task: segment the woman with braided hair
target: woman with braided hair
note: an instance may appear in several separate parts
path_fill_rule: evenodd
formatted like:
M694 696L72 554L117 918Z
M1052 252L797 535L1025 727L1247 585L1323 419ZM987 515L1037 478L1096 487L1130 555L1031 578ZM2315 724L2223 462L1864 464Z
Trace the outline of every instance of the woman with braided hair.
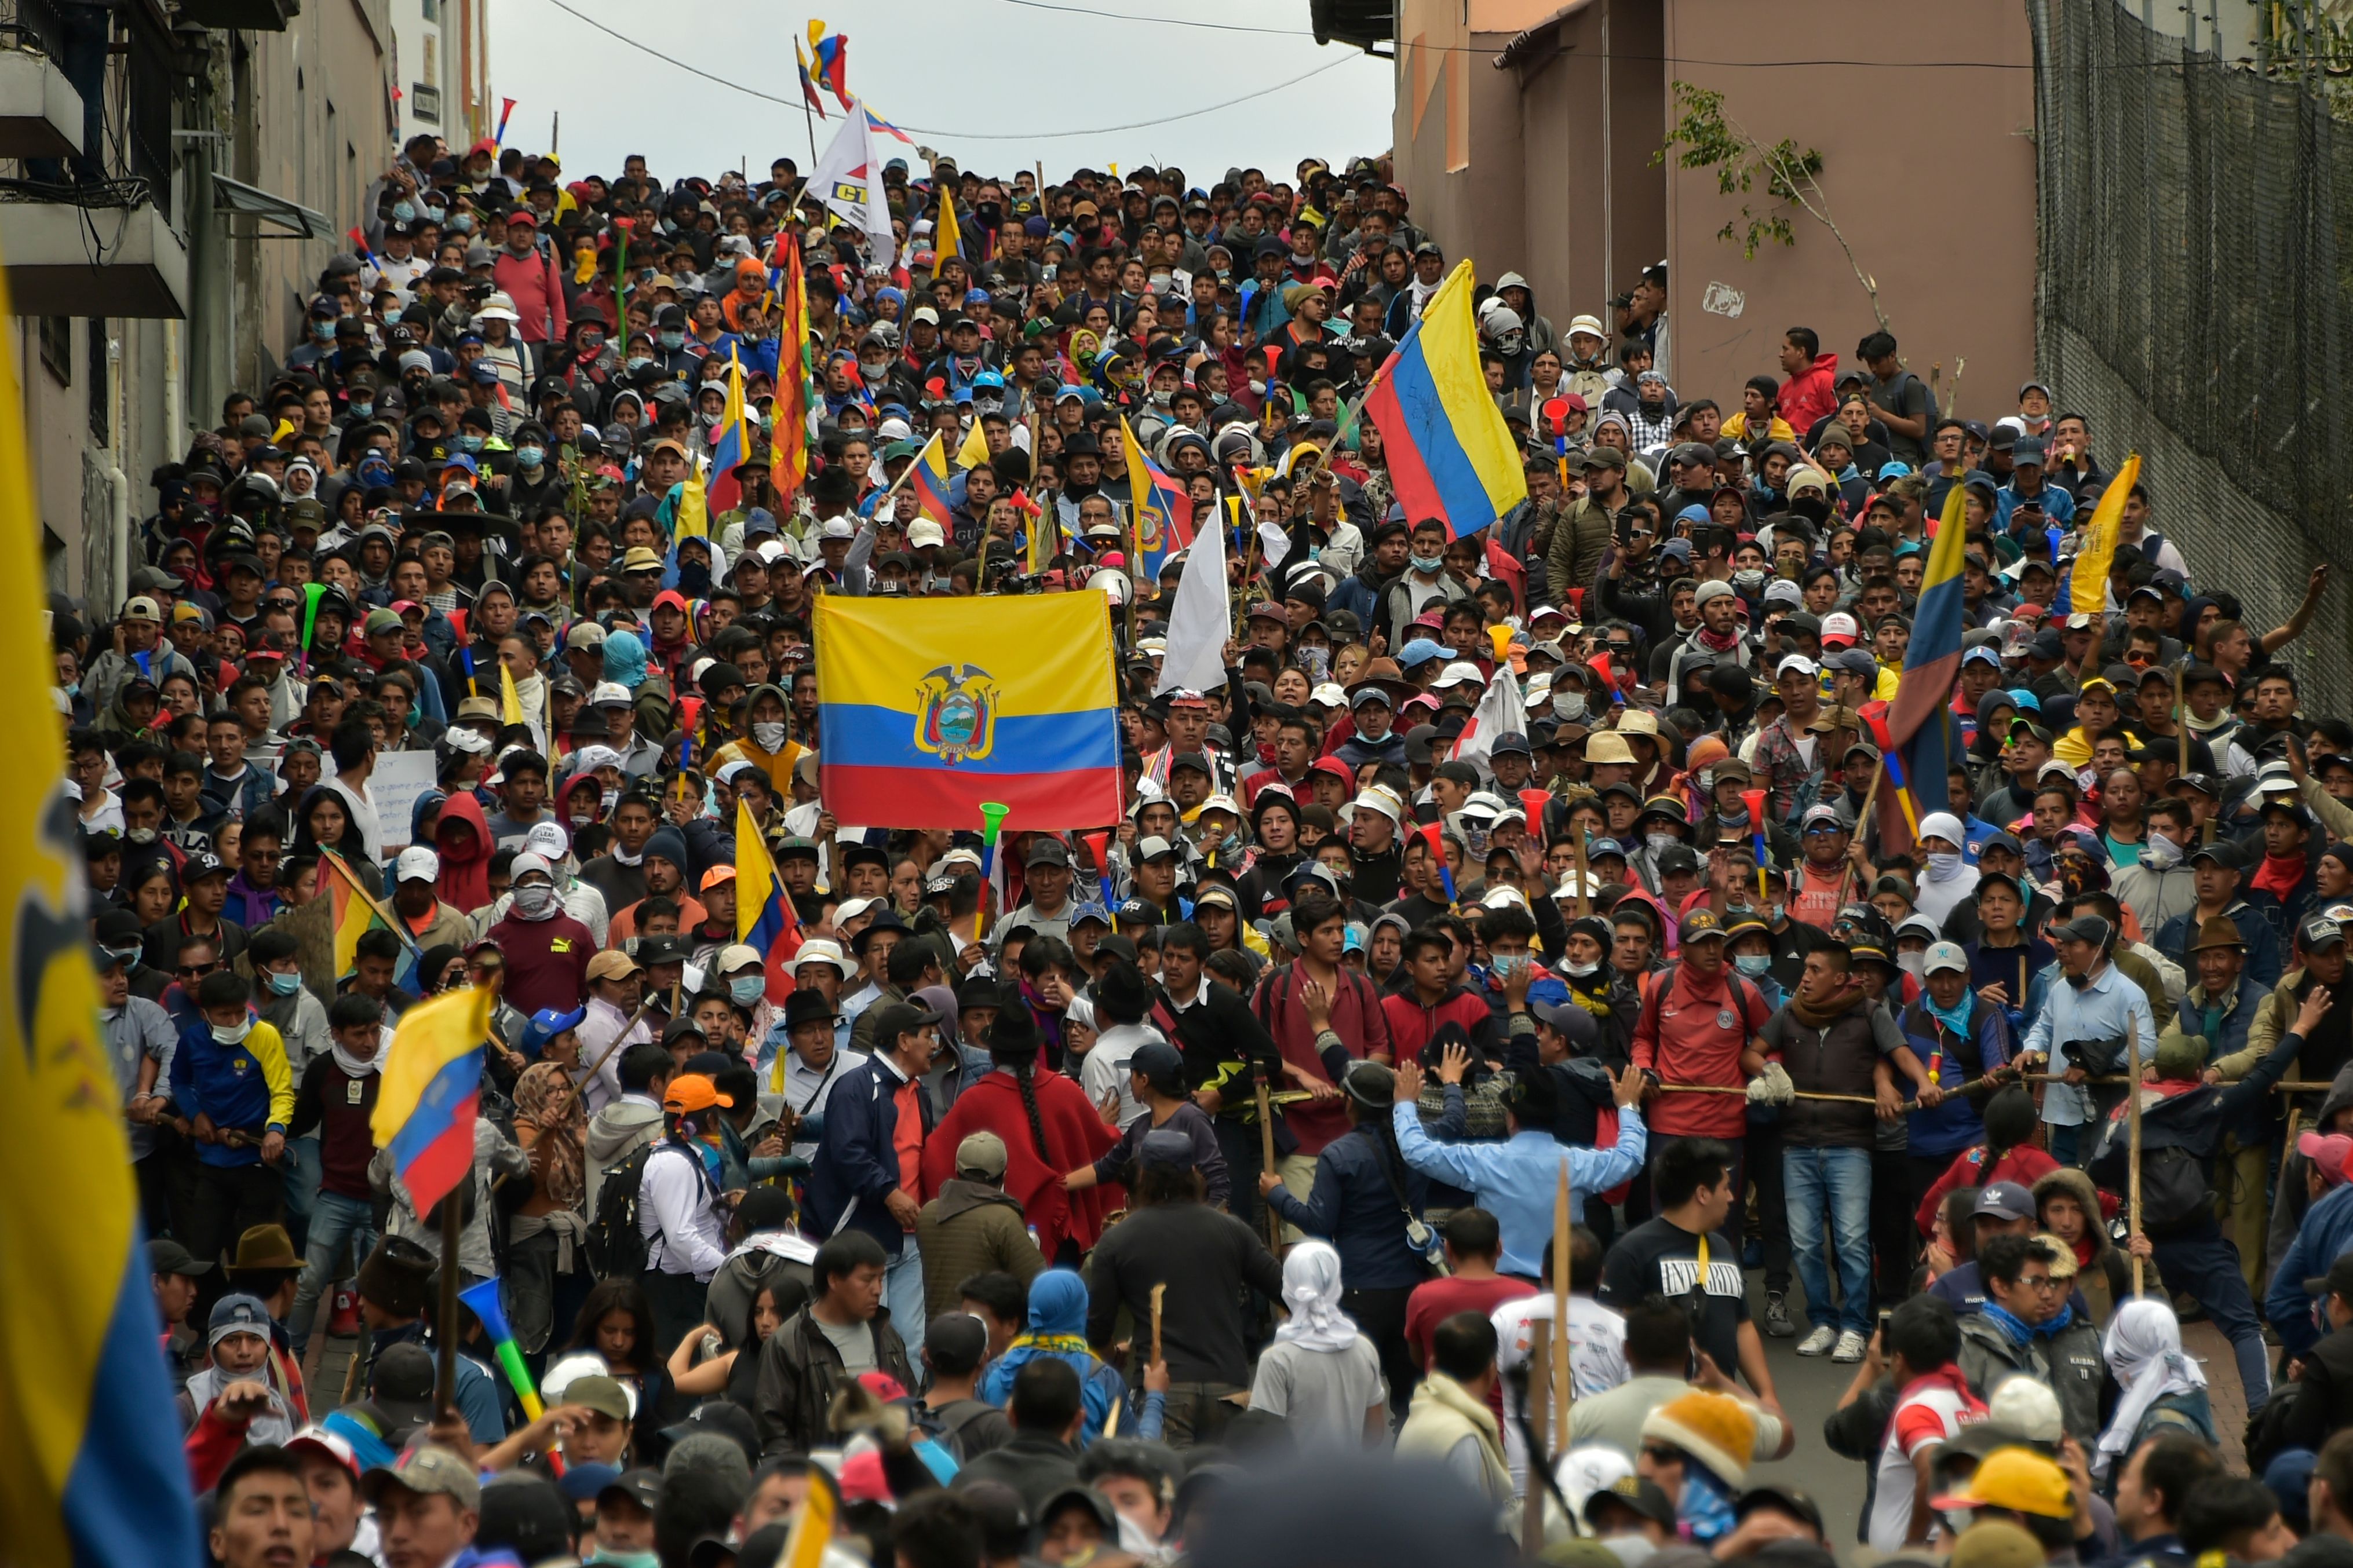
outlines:
M1073 1263L1100 1238L1104 1216L1124 1204L1124 1190L1113 1184L1068 1193L1061 1183L1064 1172L1092 1163L1117 1143L1117 1130L1105 1122L1082 1089L1063 1074L1038 1067L1042 1035L1029 1010L1013 993L1006 996L985 1041L995 1067L962 1093L926 1144L923 1169L926 1199L954 1174L954 1152L965 1136L984 1130L998 1134L1008 1150L1005 1192L1020 1203L1039 1250L1050 1263Z

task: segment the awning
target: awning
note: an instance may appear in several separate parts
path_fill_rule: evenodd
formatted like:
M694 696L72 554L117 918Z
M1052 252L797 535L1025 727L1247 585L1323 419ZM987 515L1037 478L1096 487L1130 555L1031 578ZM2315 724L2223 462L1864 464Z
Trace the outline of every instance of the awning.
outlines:
M336 231L331 220L323 214L250 185L216 174L212 178L216 209L250 216L275 224L296 237L317 238L336 238Z

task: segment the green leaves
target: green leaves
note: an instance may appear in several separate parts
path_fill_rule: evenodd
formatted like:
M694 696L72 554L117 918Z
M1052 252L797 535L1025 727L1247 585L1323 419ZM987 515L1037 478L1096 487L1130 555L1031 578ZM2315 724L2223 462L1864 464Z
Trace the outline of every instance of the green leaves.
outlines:
M1672 153L1680 169L1715 171L1722 195L1753 195L1760 186L1772 204L1761 212L1744 200L1737 215L1718 231L1718 239L1741 246L1745 259L1753 259L1763 245L1794 246L1795 231L1787 209L1802 205L1799 183L1813 184L1823 164L1820 153L1811 147L1801 149L1788 137L1767 148L1724 112L1724 93L1679 80L1672 83L1679 116L1653 163L1662 163Z

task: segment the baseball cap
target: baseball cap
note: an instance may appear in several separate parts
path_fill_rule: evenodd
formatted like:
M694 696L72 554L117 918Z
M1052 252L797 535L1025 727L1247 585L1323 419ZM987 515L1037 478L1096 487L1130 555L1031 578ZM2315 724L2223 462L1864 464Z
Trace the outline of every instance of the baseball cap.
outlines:
M2306 918L2300 927L2298 936L2300 948L2307 952L2333 944L2343 944L2346 941L2343 924L2321 913Z
M419 1495L448 1495L461 1510L479 1511L481 1489L475 1468L451 1449L426 1443L407 1451L393 1467L372 1469L363 1477L363 1490L371 1503L381 1507L385 1489L395 1484Z
M1981 1192L1972 1215L1991 1216L2011 1221L2032 1220L2038 1216L2032 1194L2024 1186L2013 1182L1997 1182L1988 1184Z
M2023 1447L2002 1448L1989 1456L1959 1490L1930 1500L1932 1508L1961 1510L1988 1507L2052 1518L2071 1518L2074 1508L2067 1477L2055 1461Z
M689 1114L718 1106L732 1109L734 1103L733 1097L720 1092L712 1079L700 1073L681 1074L671 1079L663 1101L664 1110L682 1114Z
M1931 974L1942 972L1969 973L1971 967L1966 952L1958 944L1948 941L1939 941L1929 945L1924 956L1924 974Z
M212 1271L216 1266L214 1262L199 1260L181 1243L167 1238L149 1242L150 1272L153 1274L200 1277Z
M395 881L399 882L421 880L430 882L438 879L440 868L438 856L432 849L418 846L413 846L401 851L395 861Z
M899 1037L941 1023L943 1017L936 1010L909 1003L902 1002L886 1005L875 1010L873 1038L877 1051L895 1049Z
M2343 1184L2353 1173L2346 1168L2348 1157L2353 1155L2353 1137L2340 1133L2324 1134L2306 1130L2299 1135L2295 1144L2296 1152L2312 1162L2329 1188Z
M973 1173L993 1180L1002 1179L1008 1167L1008 1154L1004 1140L994 1131L983 1130L966 1135L957 1145L955 1154L955 1169L958 1174Z
M617 980L642 971L635 959L618 949L607 949L596 953L589 962L586 976L590 982Z

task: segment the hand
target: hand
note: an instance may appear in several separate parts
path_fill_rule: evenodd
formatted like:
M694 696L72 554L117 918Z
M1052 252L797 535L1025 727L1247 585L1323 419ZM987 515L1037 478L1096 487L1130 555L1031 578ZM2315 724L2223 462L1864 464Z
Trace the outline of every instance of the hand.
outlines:
M2295 1031L2308 1039L2325 1020L2331 1004L2331 993L2326 985L2315 985L2303 1001L2295 1021Z
M2309 576L2306 597L2306 603L2316 603L2325 589L2330 568L2325 563L2315 567Z
M2086 1456L2078 1440L2071 1436L2063 1436L2059 1447L2058 1462L2070 1479L2073 1495L2080 1509L2084 1500L2093 1495Z
M261 1142L260 1157L264 1163L274 1166L279 1163L284 1152L286 1140L283 1132L274 1128L268 1131Z
M193 1121L193 1132L197 1141L207 1144L220 1142L220 1136L217 1129L207 1114L200 1111Z
M1107 1127L1117 1129L1120 1106L1119 1091L1115 1088L1107 1091L1095 1107L1101 1118Z
M1470 1055L1467 1047L1458 1043L1452 1043L1443 1048L1438 1075L1441 1083L1451 1087L1461 1085L1470 1065Z
M1783 1512L1769 1508L1754 1510L1729 1533L1710 1548L1710 1554L1720 1562L1732 1562L1746 1558L1769 1542L1790 1539L1811 1543L1816 1538L1810 1529Z
M821 810L817 825L817 838L820 841L832 840L838 834L839 826L837 818L828 811Z
M1877 1085L1875 1091L1875 1110L1878 1120L1891 1122L1899 1119L1903 1113L1901 1098L1891 1081Z
M1224 1103L1222 1092L1213 1088L1204 1088L1195 1092L1193 1097L1194 1102L1205 1114L1213 1116L1220 1110Z
M1945 1102L1949 1096L1940 1084L1933 1081L1917 1088L1915 1097L1920 1107L1925 1110L1932 1110Z
M1418 1059L1409 1059L1399 1063L1395 1071L1394 1103L1409 1103L1419 1101L1424 1088L1424 1071Z
M2209 1066L2200 1075L2200 1082L2210 1086L2218 1084L2222 1081L2219 1069Z
M1698 1352L1699 1370L1691 1381L1694 1385L1716 1393L1744 1397L1738 1385L1723 1372L1707 1352Z
M1164 1358L1154 1361L1147 1365L1144 1373L1144 1385L1146 1391L1166 1394L1171 1387L1172 1378Z
M2088 1079L2088 1074L2083 1067L2071 1065L2061 1076L2062 1082L2073 1086L2081 1086Z
M2129 1256L2153 1260L2154 1257L2153 1244L2146 1234L2130 1237L2127 1245L2127 1252Z
M1613 1099L1621 1110L1638 1106L1650 1089L1650 1082L1641 1069L1630 1065L1612 1082Z
M266 1413L270 1408L273 1395L266 1384L254 1379L240 1379L227 1384L218 1395L216 1407L226 1421L241 1426Z
M1312 978L1305 978L1297 989L1297 996L1311 1029L1318 1032L1329 1026L1332 1015L1332 999L1329 991L1319 982Z
M1279 1173L1270 1171L1264 1171L1260 1173L1257 1184L1260 1194L1262 1199L1271 1197L1273 1193L1284 1185Z
M752 1153L754 1158L772 1158L780 1156L786 1152L786 1144L781 1132L772 1132L753 1148Z
M894 1189L886 1196L885 1206L890 1215L907 1231L913 1231L919 1212L919 1205L904 1191Z
M2284 1372L2285 1381L2294 1382L2302 1381L2305 1374L2306 1364L2302 1357L2293 1359L2288 1363Z
M1514 1011L1524 1011L1533 981L1534 961L1528 955L1518 955L1501 964L1501 980L1508 1009Z
M153 1126L159 1121L164 1100L157 1096L141 1096L134 1099L126 1109L126 1118L134 1124Z

